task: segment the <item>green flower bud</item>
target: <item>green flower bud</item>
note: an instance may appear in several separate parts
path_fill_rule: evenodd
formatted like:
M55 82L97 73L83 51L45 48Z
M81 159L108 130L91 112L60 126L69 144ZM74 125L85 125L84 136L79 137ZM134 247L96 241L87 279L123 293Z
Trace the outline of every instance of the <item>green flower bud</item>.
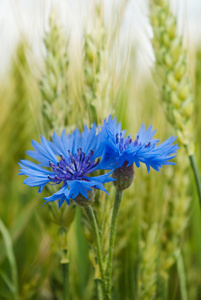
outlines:
M49 201L48 205L50 213L49 217L52 222L60 227L65 228L66 231L68 231L74 219L76 210L76 206L73 204L69 206L69 205L62 206L61 209L58 209L58 205L57 204L53 202L51 204Z
M85 207L92 204L95 200L95 193L93 187L91 191L88 191L88 199L86 198L81 194L80 194L74 199L76 204L79 206L84 207Z

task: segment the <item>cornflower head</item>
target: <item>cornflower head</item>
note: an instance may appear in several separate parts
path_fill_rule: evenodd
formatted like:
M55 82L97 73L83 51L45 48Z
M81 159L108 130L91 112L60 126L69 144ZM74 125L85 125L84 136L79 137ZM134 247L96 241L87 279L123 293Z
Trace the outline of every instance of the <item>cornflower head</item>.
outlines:
M132 183L134 175L133 164L140 168L140 163L144 163L146 165L148 173L149 173L151 167L159 172L163 165L172 165L176 163L169 161L176 156L172 155L180 148L175 144L173 144L176 138L172 136L164 142L158 145L160 140L153 138L157 130L152 130L152 124L147 130L143 123L134 141L130 135L125 136L126 131L121 129L121 123L117 123L116 118L112 119L110 115L109 118L104 120L102 129L100 133L100 140L104 147L104 153L101 165L106 169L115 169L113 173L113 178L117 179L113 184L120 190L126 189Z
M70 205L70 199L73 199L79 206L87 206L90 202L85 199L91 200L94 189L98 189L107 192L103 185L105 183L114 180L113 178L109 177L110 173L93 177L87 176L102 167L100 163L102 150L98 142L100 136L96 134L96 124L94 123L90 131L86 125L82 134L77 128L72 134L67 136L64 130L63 131L60 138L54 131L53 136L53 142L47 140L41 135L41 144L38 143L32 140L32 145L35 151L27 151L27 154L32 158L40 162L40 165L27 160L22 160L19 164L21 168L19 175L25 175L29 177L24 180L24 183L30 186L39 186L39 192L41 192L46 184L60 185L60 189L50 197L45 197L46 202L58 200L59 209L66 199L67 204Z

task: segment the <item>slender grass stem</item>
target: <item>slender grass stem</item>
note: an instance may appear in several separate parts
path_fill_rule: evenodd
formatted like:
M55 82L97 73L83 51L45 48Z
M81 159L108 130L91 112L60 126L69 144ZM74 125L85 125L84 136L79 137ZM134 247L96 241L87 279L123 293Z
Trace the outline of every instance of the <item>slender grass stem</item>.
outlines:
M85 209L86 213L91 224L94 237L97 253L99 266L101 275L102 283L103 288L104 296L107 300L106 291L106 287L105 274L103 262L100 239L99 230L94 212L90 204L89 206L86 206Z
M190 161L191 165L194 175L196 183L197 191L199 199L200 209L201 207L201 179L199 171L196 160L195 161L195 157L193 154L189 156Z
M60 227L58 232L60 241L61 259L60 264L61 264L63 279L63 300L70 300L70 294L69 275L69 263L68 254L67 239L68 233L66 229L62 227Z
M17 266L15 257L13 249L12 241L8 230L0 218L0 234L2 234L3 240L5 244L6 251L9 263L10 264L13 288L13 299L15 300L19 300L19 294L18 281L18 277ZM0 274L2 277L3 272L1 272ZM4 275L3 277L5 278Z
M99 279L95 279L96 287L97 299L99 300L103 300L102 285L101 280Z
M115 238L116 230L116 226L118 214L121 202L123 192L117 189L116 192L113 210L111 225L110 231L109 250L107 265L106 271L107 289L108 299L111 299L111 282L112 270L113 254Z
M180 248L178 248L175 252L175 256L177 265L178 273L179 277L180 287L181 292L182 300L188 300L188 295L187 288L186 277L184 265L183 256Z
M69 281L69 262L67 258L67 250L63 250L64 257L65 258L61 260L62 271L63 277L63 300L70 300L70 296Z

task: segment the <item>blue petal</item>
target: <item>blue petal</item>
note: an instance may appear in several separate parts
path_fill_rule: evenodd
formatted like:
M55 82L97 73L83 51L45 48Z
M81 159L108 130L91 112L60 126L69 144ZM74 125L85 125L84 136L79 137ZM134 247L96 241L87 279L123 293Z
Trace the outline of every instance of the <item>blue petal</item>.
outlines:
M49 161L51 160L38 153L34 151L30 150L28 150L27 152L26 150L26 154L36 160L40 162L41 164L41 166L49 167Z

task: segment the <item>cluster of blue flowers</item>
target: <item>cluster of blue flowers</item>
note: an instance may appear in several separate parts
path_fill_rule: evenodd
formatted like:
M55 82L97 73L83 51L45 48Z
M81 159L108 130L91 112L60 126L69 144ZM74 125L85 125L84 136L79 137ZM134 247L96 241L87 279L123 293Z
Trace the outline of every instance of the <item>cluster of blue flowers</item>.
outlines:
M65 200L70 205L70 199L76 200L79 195L81 195L88 199L88 193L93 189L98 189L107 192L103 184L114 180L110 175L116 168L128 167L134 164L139 167L141 162L145 164L149 173L151 167L157 171L164 165L175 164L171 161L178 148L177 144L173 144L176 138L172 137L157 146L159 140L153 138L156 130L152 131L152 125L146 130L144 123L140 129L134 141L130 136L125 137L125 132L121 128L121 123L117 123L116 118L112 120L110 115L108 119L104 119L103 126L97 127L95 123L90 130L85 124L84 130L81 134L77 128L72 134L68 135L63 131L60 138L55 132L53 135L53 141L48 141L41 135L41 144L32 140L32 145L35 151L27 151L28 155L40 163L36 164L28 160L21 160L20 164L20 175L24 175L28 176L23 182L31 187L39 186L39 192L41 192L46 184L50 183L59 185L58 191L51 196L44 198L46 202L58 200L59 209ZM112 170L108 173L103 175L91 177L91 173L98 170Z

